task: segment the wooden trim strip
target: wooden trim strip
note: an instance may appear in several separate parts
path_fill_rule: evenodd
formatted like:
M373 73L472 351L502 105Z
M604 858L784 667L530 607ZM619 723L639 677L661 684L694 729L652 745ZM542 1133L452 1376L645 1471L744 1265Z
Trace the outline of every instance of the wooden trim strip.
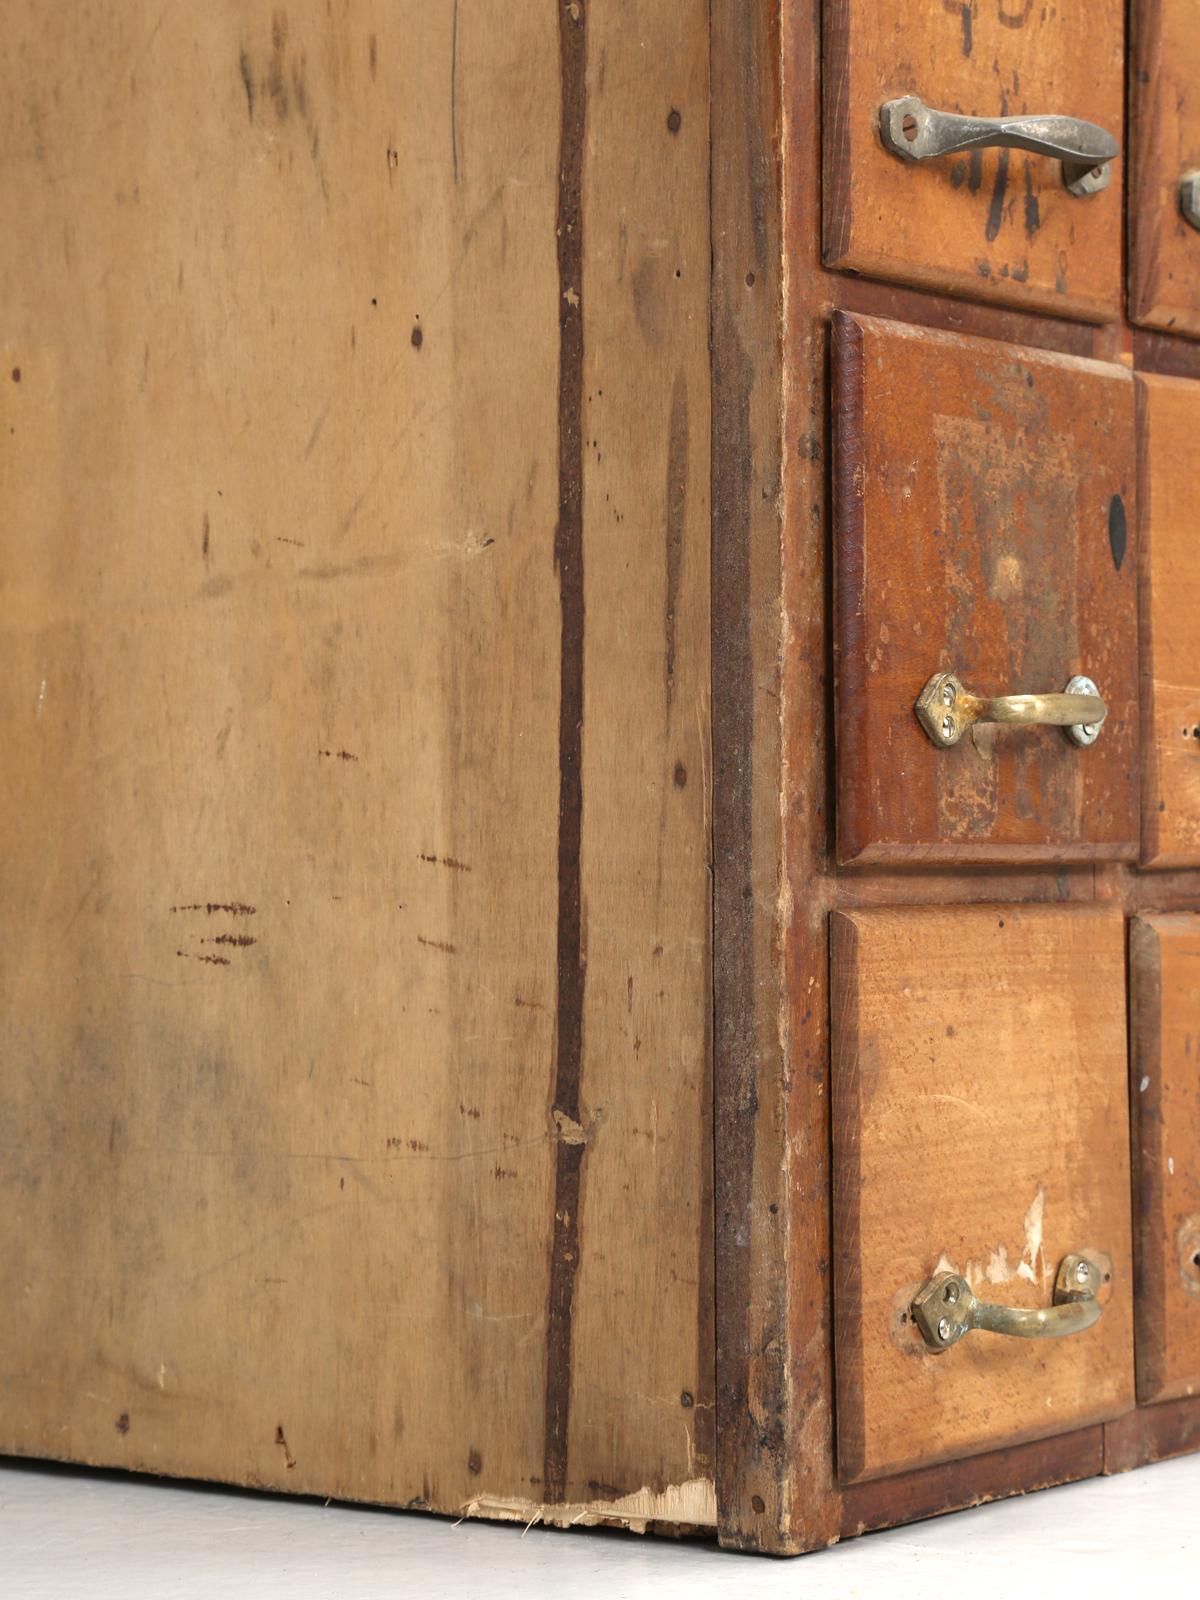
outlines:
M554 560L560 584L561 623L556 1035L553 1119L558 1131L546 1344L543 1501L560 1504L566 1496L572 1355L572 1305L580 1252L579 1213L585 1143L562 1135L580 1124L585 967L581 873L585 594L583 528L584 490L583 431L584 380L582 187L586 128L587 0L559 0L561 107L557 218L560 341L558 391L559 443L558 453L559 513L554 542Z

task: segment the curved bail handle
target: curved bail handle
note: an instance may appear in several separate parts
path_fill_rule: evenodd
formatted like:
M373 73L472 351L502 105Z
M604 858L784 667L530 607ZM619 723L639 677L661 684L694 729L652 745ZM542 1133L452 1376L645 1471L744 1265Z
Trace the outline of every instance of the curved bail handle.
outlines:
M924 686L914 708L920 724L932 742L940 748L951 748L976 722L1061 726L1073 743L1085 747L1095 743L1109 710L1092 679L1079 675L1071 677L1062 693L982 696L966 689L956 672L936 672Z
M1060 114L978 117L940 111L929 107L916 95L907 95L884 103L880 110L880 134L885 147L903 160L919 162L976 148L991 147L1021 148L1062 161L1065 186L1075 195L1094 193L1108 185L1112 162L1121 153L1117 142L1106 129L1084 120Z
M1103 1275L1094 1260L1079 1252L1065 1256L1057 1272L1052 1307L1040 1309L1007 1306L979 1300L963 1276L952 1272L938 1273L923 1286L911 1304L911 1313L929 1351L942 1354L973 1330L1026 1339L1056 1338L1077 1334L1097 1323L1103 1311L1098 1294Z

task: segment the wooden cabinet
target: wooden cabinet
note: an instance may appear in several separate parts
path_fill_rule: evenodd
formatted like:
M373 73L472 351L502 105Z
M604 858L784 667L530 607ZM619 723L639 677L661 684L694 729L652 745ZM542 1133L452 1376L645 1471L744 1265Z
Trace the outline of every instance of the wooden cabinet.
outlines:
M834 329L837 835L843 862L1056 861L1126 859L1137 854L1137 581L1133 383L1122 367L860 317L840 316ZM1060 693L1081 676L1097 686L1108 710L1096 742L1081 747L1062 726L1011 726L983 720L960 732L955 698ZM954 746L940 748L917 719L917 702L935 675L945 675L933 711L953 725Z
M1200 423L1199 235L1180 218L1178 177L1193 162L1194 7L1137 0L730 0L423 3L98 0L56 30L35 0L7 0L0 68L0 146L13 225L0 231L0 630L1 634L0 1014L0 1450L513 1522L679 1529L774 1554L1200 1446L1194 1318L1196 921L1200 916L1200 571L1189 458ZM964 1327L989 1304L1006 1327L1075 1329L1045 1344ZM1131 1189L1125 1006L1133 998ZM944 1349L926 1330L951 1277ZM1058 1277L1080 1251L1096 1293ZM1060 151L1087 147L1068 190Z
M987 906L837 913L832 929L834 1240L838 1463L847 1481L903 1471L1106 1420L1129 1408L1133 1396L1132 1279L1128 1186L1123 918L1118 910ZM1061 1262L1082 1255L1094 1273L1102 1309L1098 1323L1068 1338L1036 1340L975 1330L945 1350L928 1349L911 1310L924 1285L941 1274L958 1274L981 1300L1019 1307L1050 1307Z
M1122 169L1114 160L1107 189L1080 196L1068 191L1059 159L1017 148L976 148L916 163L890 152L880 135L881 107L909 96L938 111L990 118L1021 114L1061 114L1100 126L1120 142L1122 136L1124 7L1119 0L1076 0L1050 7L1012 0L994 5L827 0L825 13L823 258L830 267L1095 321L1117 316L1121 297Z

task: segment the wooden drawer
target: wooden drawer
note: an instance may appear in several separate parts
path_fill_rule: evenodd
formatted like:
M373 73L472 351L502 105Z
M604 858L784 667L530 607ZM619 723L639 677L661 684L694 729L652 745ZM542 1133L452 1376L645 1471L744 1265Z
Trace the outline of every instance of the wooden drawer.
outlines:
M1135 0L1131 7L1129 226L1129 319L1148 326L1200 337L1200 232L1185 216L1183 180L1200 171L1200 32L1194 0ZM1185 197L1194 216L1200 195L1189 187Z
M838 1462L843 1480L866 1479L1066 1431L1117 1415L1133 1403L1132 1303L1122 915L1108 909L985 907L853 911L833 916L832 963L835 1300ZM974 1331L940 1353L929 1352L914 1323L911 1306L923 1285L940 1272L960 1273L981 1300L1022 1307L1048 1307L1061 1262L1079 1252L1098 1268L1102 1314L1094 1326L1065 1339L1030 1340Z
M1200 633L1195 622L1200 610L1200 546L1196 537L1193 456L1200 425L1200 382L1147 375L1139 379L1142 521L1141 643L1144 743L1142 761L1142 864L1158 868L1200 865Z
M1138 917L1132 924L1130 962L1133 1003L1132 1099L1134 1123L1137 1277L1137 1390L1143 1404L1200 1393L1200 1074L1197 1067L1197 1039L1200 1035L1200 914L1178 913Z
M839 314L835 328L835 498L838 854L841 862L1028 861L1132 858L1137 852L1137 564L1134 558L1134 383L1121 367ZM976 695L1059 694L1079 674L1095 682L1109 710L1098 740L1082 749L1059 728L976 724L951 748L939 748L920 725L914 708L933 675L950 670Z
M880 136L881 107L910 94L936 110L975 116L1063 114L1095 124L1122 140L1124 8L1120 0L1068 0L1050 9L1015 0L992 6L946 4L910 5L897 0L825 0L823 247L826 264L859 273L1098 321L1116 317L1121 299L1121 162L1112 161L1109 187L1081 198L1068 192L1059 160L1018 149L979 149L914 163L889 152Z

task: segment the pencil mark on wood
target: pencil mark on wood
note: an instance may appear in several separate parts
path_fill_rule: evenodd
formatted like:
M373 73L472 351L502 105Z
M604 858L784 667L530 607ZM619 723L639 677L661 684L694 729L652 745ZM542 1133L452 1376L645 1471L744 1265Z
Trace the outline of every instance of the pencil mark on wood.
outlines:
M201 903L171 905L171 913L202 912L208 915L223 913L233 916L247 916L256 914L255 906L239 902L209 902Z

